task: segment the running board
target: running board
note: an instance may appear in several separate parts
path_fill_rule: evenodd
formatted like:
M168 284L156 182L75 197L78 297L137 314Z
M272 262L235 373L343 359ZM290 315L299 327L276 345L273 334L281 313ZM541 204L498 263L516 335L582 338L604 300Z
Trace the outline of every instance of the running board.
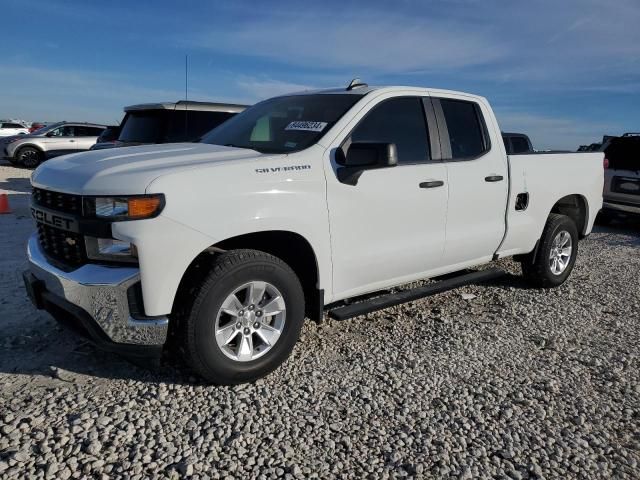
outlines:
M336 320L344 320L368 313L440 293L473 283L478 283L497 278L505 274L504 270L493 268L460 275L420 287L395 293L387 294L353 304L338 307L329 311L329 316Z

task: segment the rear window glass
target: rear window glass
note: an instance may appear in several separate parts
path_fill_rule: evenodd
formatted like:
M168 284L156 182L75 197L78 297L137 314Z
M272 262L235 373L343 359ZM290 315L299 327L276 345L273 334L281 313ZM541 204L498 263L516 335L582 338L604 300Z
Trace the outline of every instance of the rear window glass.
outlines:
M225 112L201 111L178 110L170 112L169 116L170 120L167 133L164 141L169 143L174 142L188 142L197 140L233 116L233 113Z
M476 108L476 106L473 102L445 99L440 99L447 126L451 147L452 159L461 159L477 157L487 150L484 139L483 128L480 122Z
M524 153L530 151L529 145L527 141L524 137L518 136L511 137L512 151L513 154Z
M609 168L635 171L640 169L640 136L614 138L605 150L605 155L609 162Z
M156 110L158 111L130 112L125 117L120 135L119 140L123 142L148 143L159 143L165 132L166 115L164 110Z

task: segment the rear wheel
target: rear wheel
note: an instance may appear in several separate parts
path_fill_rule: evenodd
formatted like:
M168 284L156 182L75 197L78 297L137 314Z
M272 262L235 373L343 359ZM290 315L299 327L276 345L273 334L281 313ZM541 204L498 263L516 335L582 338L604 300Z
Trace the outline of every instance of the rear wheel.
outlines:
M43 156L41 151L33 147L23 147L16 153L17 163L24 166L28 168L35 168L43 161Z
M188 362L195 371L208 381L218 384L233 384L252 381L264 376L278 367L289 355L299 337L304 318L304 295L300 282L291 268L278 258L260 251L250 250L236 250L219 255L205 279L194 288L195 297L189 312L181 319L182 343Z
M549 288L558 286L566 281L574 266L578 250L578 233L574 222L568 216L557 214L551 214L548 219L539 242L535 258L529 255L522 260L522 268L524 276L529 282L538 287Z

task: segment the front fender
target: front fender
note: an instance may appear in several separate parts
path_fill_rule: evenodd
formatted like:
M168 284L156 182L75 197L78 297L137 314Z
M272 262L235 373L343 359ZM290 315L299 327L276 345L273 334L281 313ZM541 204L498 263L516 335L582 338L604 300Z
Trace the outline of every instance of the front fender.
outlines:
M251 233L279 230L295 233L306 239L313 249L317 259L320 288L332 292L328 213L326 205L326 189L323 170L317 165L313 164L309 156L287 155L198 168L169 174L155 179L146 189L147 193L164 193L166 201L165 209L157 219L114 224L114 233L132 239L138 248L146 315L164 315L170 312L175 294L184 273L195 258L208 247L227 239ZM287 169L270 172L279 166L307 165L301 169ZM126 223L141 225L134 231L127 231ZM163 294L154 293L158 288Z

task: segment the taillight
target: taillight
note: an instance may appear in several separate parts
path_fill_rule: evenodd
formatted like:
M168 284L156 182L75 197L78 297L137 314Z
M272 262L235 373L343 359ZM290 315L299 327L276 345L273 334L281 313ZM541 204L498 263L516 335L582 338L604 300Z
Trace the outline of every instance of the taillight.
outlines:
M608 158L604 157L603 161L603 165L604 169L608 169L609 167L609 162Z

